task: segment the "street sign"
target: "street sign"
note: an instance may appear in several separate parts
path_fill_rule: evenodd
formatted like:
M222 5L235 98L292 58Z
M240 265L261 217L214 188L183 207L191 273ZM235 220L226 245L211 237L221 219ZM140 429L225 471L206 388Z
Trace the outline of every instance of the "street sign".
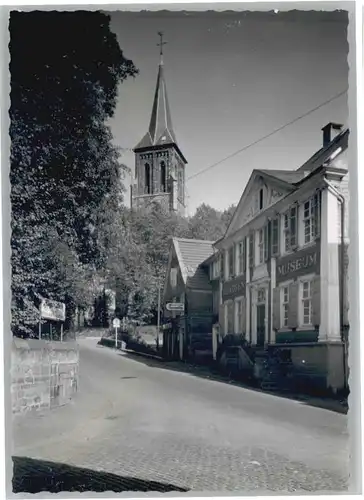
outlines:
M114 318L113 321L113 327L116 328L120 328L121 324L120 319L116 318Z
M167 303L166 306L167 311L182 312L184 311L184 303Z

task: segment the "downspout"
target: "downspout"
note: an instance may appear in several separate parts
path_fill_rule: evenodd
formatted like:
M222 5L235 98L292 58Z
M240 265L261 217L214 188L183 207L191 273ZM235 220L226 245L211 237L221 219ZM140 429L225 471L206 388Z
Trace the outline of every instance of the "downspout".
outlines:
M344 383L345 389L347 384L346 355L347 346L346 344L346 340L344 336L344 282L345 274L344 269L345 247L345 200L344 196L339 192L335 186L324 177L323 180L324 182L333 193L336 197L340 203L341 207L341 254L340 277L340 336L344 346L343 355Z

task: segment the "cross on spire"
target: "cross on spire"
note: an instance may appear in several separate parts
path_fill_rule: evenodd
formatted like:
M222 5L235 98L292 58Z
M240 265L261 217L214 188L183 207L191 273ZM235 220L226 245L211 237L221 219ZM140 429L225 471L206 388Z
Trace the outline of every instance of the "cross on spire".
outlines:
M160 36L160 42L156 45L160 47L160 63L163 64L163 45L167 44L167 42L163 41L163 39L164 33L160 31L159 33L158 31L159 38Z

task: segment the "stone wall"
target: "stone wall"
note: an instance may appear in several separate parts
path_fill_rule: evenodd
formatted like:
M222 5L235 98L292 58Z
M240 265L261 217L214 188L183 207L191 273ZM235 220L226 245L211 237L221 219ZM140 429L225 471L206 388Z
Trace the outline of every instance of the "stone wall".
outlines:
M48 408L65 404L70 400L77 390L78 382L79 355L77 342L51 342L33 339L24 340L15 337L12 342L11 361L11 378L12 410L14 414L23 413L27 411Z

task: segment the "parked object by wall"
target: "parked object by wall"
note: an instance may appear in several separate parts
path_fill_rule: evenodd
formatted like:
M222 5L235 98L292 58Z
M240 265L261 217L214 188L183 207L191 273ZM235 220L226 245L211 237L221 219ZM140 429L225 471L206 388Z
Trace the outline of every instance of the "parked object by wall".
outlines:
M63 343L32 339L25 340L14 337L12 344L11 357L11 378L12 410L13 414L21 414L31 410L48 409L66 404L73 396L77 392L78 386L79 362L79 350L76 342L67 342Z

